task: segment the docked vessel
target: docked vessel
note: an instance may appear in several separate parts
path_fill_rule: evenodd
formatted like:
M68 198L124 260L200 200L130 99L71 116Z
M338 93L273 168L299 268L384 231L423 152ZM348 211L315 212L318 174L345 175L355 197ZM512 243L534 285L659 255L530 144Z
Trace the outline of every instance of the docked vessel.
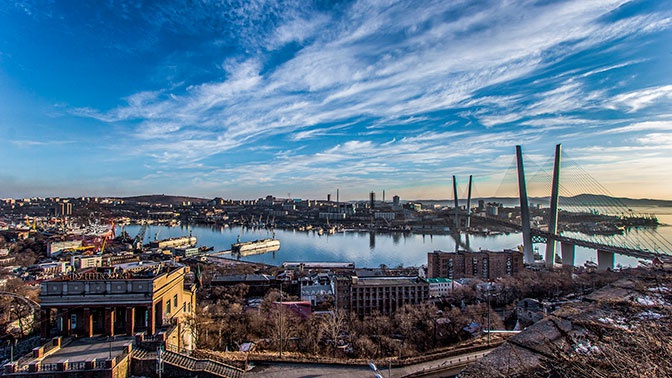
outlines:
M266 253L267 252L274 252L280 249L280 240L272 238L258 240L246 242L241 242L235 243L231 245L231 253L239 256L243 256Z
M178 237L160 240L155 240L150 242L150 248L155 248L164 249L182 246L188 245L193 246L197 244L197 237L189 235L189 236Z

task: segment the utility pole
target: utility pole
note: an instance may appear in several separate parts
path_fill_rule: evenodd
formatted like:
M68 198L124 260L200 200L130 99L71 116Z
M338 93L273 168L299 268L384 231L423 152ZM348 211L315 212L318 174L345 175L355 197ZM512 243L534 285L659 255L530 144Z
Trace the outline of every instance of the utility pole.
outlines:
M280 297L279 302L280 306L279 311L279 358L282 359L282 352L283 348L282 343L282 330L283 316L282 318L283 313L282 306L283 308L282 301L282 281L280 281Z

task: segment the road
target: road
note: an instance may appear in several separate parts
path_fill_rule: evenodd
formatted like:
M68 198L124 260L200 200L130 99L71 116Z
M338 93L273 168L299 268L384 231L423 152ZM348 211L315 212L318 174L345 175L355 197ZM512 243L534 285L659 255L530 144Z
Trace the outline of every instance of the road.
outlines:
M339 378L374 377L373 371L366 365L338 365L316 364L274 363L270 364L260 364L250 372L256 377L308 378L331 377ZM464 366L480 358L492 350L492 349L452 357L439 359L408 366L393 368L389 372L385 360L375 361L380 373L384 377L396 378L407 377L428 377L444 371L455 370L456 367Z

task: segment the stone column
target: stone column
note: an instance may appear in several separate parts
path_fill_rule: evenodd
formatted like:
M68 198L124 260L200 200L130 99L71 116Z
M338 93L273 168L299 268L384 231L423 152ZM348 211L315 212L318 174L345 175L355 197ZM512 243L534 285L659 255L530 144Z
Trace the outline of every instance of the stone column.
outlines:
M71 312L69 311L65 311L62 313L63 319L63 335L65 336L69 336L71 332Z
M83 313L83 317L82 321L83 323L84 337L92 337L93 333L93 317L90 308L84 308Z
M155 333L155 325L156 321L155 320L155 316L154 305L152 304L147 307L148 315L147 334L152 335Z
M41 320L40 331L41 338L46 339L49 335L49 329L50 317L51 309L47 307L43 307L40 311Z
M105 308L104 313L104 320L105 334L108 336L114 336L114 325L115 313L114 308Z
M135 307L127 307L126 310L126 331L127 335L131 336L134 335L135 331Z

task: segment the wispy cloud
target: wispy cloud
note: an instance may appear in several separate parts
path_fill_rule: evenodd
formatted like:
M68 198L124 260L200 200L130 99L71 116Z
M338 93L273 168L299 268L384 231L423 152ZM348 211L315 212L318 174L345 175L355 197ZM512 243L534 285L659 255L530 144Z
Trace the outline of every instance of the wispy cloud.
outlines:
M629 109L630 112L634 112L657 103L661 100L665 100L669 103L672 103L672 85L664 85L666 86L653 87L621 94L614 97L613 100L616 106L624 106Z
M75 143L74 141L54 140L47 141L31 140L12 140L11 143L16 146L21 147L29 147L52 146L57 146L71 144Z
M472 169L491 176L504 162L497 158L517 144L551 144L552 138L576 140L641 132L627 141L639 146L653 143L652 138L657 138L659 147L669 142L662 134L671 128L663 118L641 120L633 114L671 104L672 86L666 82L638 85L635 67L653 61L648 57L631 56L624 45L671 28L670 12L655 11L627 14L628 1L617 0L543 2L511 1L462 2L429 1L420 6L412 2L385 2L361 0L343 4L307 4L301 1L230 1L196 4L192 12L186 12L173 2L137 10L148 14L146 44L162 43L166 28L184 39L185 51L172 51L164 59L178 72L172 77L121 99L118 107L107 109L93 105L71 109L70 114L121 126L130 134L128 154L145 157L163 170L150 180L194 168L190 178L208 187L218 182L244 186L259 182L276 184L289 178L311 188L321 182L346 178L363 187L376 182L399 185L402 180L439 180L451 172ZM192 72L197 54L212 57L200 75Z

